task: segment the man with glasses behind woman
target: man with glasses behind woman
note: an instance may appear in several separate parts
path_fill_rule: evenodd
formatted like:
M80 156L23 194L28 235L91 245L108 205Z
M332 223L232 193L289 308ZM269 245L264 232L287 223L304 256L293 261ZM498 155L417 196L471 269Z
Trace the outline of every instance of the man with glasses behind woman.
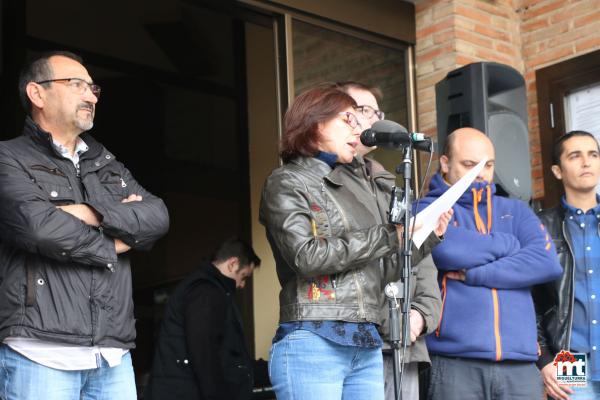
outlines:
M379 265L381 259L395 254L402 244L402 227L388 224L381 219L376 200L360 179L347 179L340 165L353 162L362 129L356 116L356 102L348 95L332 87L320 86L302 93L293 103L284 118L284 133L279 146L284 165L273 172L264 185L260 209L260 217L275 257L278 276L282 288L280 294L280 325L273 341L270 358L270 377L278 399L383 399L383 371L381 353L381 339L375 326L380 322L382 272ZM440 218L435 234L442 235L450 218L450 212ZM439 239L432 237L414 258L421 259Z
M410 325L410 344L406 351L402 385L402 400L417 400L419 396L419 384L418 363L430 363L424 336L436 330L441 310L441 301L439 288L437 282L437 270L430 255L419 263L413 262L415 272L410 279L411 296ZM363 157L376 148L360 144L357 149L358 154L352 164L347 165L346 172L350 175L356 175L368 182L373 194L377 198L378 208L382 220L386 221L389 208L391 188L394 184L396 178L374 159ZM379 88L352 81L335 83L335 87L349 94L357 103L356 111L363 128L368 129L377 121L384 119L385 115L379 108L379 101L383 98ZM395 400L393 364L393 354L391 350L391 344L387 341L389 332L389 308L387 299L383 298L380 304L382 324L378 327L383 339L383 358L386 400ZM382 283L382 292L387 283L399 280L402 265L397 263L397 257L383 259L381 266L384 279ZM398 161L403 154L398 151Z

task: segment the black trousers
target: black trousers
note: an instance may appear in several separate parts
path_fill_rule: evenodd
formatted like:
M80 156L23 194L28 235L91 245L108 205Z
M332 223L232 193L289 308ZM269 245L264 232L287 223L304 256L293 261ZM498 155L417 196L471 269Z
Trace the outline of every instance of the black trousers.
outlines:
M538 400L543 398L543 387L540 373L534 362L503 361L497 362L485 360L450 357L431 355L432 364L429 389L427 399L432 400Z

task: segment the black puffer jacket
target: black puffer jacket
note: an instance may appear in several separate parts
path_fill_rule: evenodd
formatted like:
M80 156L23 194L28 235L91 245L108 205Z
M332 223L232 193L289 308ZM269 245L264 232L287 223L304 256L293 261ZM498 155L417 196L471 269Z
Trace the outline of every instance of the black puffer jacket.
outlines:
M563 273L558 280L535 286L532 291L536 309L536 315L538 327L538 341L541 353L537 364L541 368L553 361L556 354L562 350L569 350L572 327L574 296L575 268L574 256L571 247L571 240L568 230L565 225L565 215L564 208L560 205L554 208L541 211L538 216L552 237ZM598 229L600 234L600 223Z
M133 349L135 336L130 265L127 255L116 255L113 238L119 238L134 249L149 249L169 228L168 212L162 200L143 189L119 161L87 133L80 136L90 148L80 158L80 175L71 161L61 156L55 149L50 135L39 128L31 119L27 117L23 135L0 144L0 341L9 336L31 338L87 346L94 345ZM91 227L55 206L86 203L100 214L102 222L101 229ZM143 201L120 203L131 194L142 195Z

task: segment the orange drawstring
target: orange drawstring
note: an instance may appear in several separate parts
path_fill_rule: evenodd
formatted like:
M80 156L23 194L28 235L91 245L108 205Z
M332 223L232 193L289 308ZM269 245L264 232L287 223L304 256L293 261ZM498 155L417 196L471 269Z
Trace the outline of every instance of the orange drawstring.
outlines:
M488 232L491 232L492 224L492 193L490 185L486 186L487 196L487 226Z
M477 229L480 233L484 234L486 233L485 228L485 226L479 214L478 208L478 204L481 200L481 190L479 191L473 188L472 190L473 196L473 207L474 217Z
M481 200L482 193L483 189L478 191L474 188L472 189L473 197L473 209L475 221L477 229L480 233L485 234L491 232L492 223L492 219L491 188L487 185L487 197L486 195L487 201L487 229L479 213L478 205Z

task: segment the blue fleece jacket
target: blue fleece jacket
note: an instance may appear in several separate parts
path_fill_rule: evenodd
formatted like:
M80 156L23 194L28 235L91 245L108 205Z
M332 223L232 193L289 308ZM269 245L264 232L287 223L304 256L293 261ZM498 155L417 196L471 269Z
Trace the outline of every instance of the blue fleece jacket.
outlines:
M526 204L518 200L495 196L495 185L484 182L474 182L453 207L454 215L442 242L435 247L432 253L438 271L443 300L442 316L437 331L427 337L427 343L430 354L494 360L511 360L534 361L538 358L536 323L533 301L530 292L531 286L558 278L562 273L551 238L539 220ZM429 194L419 203L419 209L423 209L450 188L438 172L431 181ZM465 282L446 278L446 271L466 270Z

